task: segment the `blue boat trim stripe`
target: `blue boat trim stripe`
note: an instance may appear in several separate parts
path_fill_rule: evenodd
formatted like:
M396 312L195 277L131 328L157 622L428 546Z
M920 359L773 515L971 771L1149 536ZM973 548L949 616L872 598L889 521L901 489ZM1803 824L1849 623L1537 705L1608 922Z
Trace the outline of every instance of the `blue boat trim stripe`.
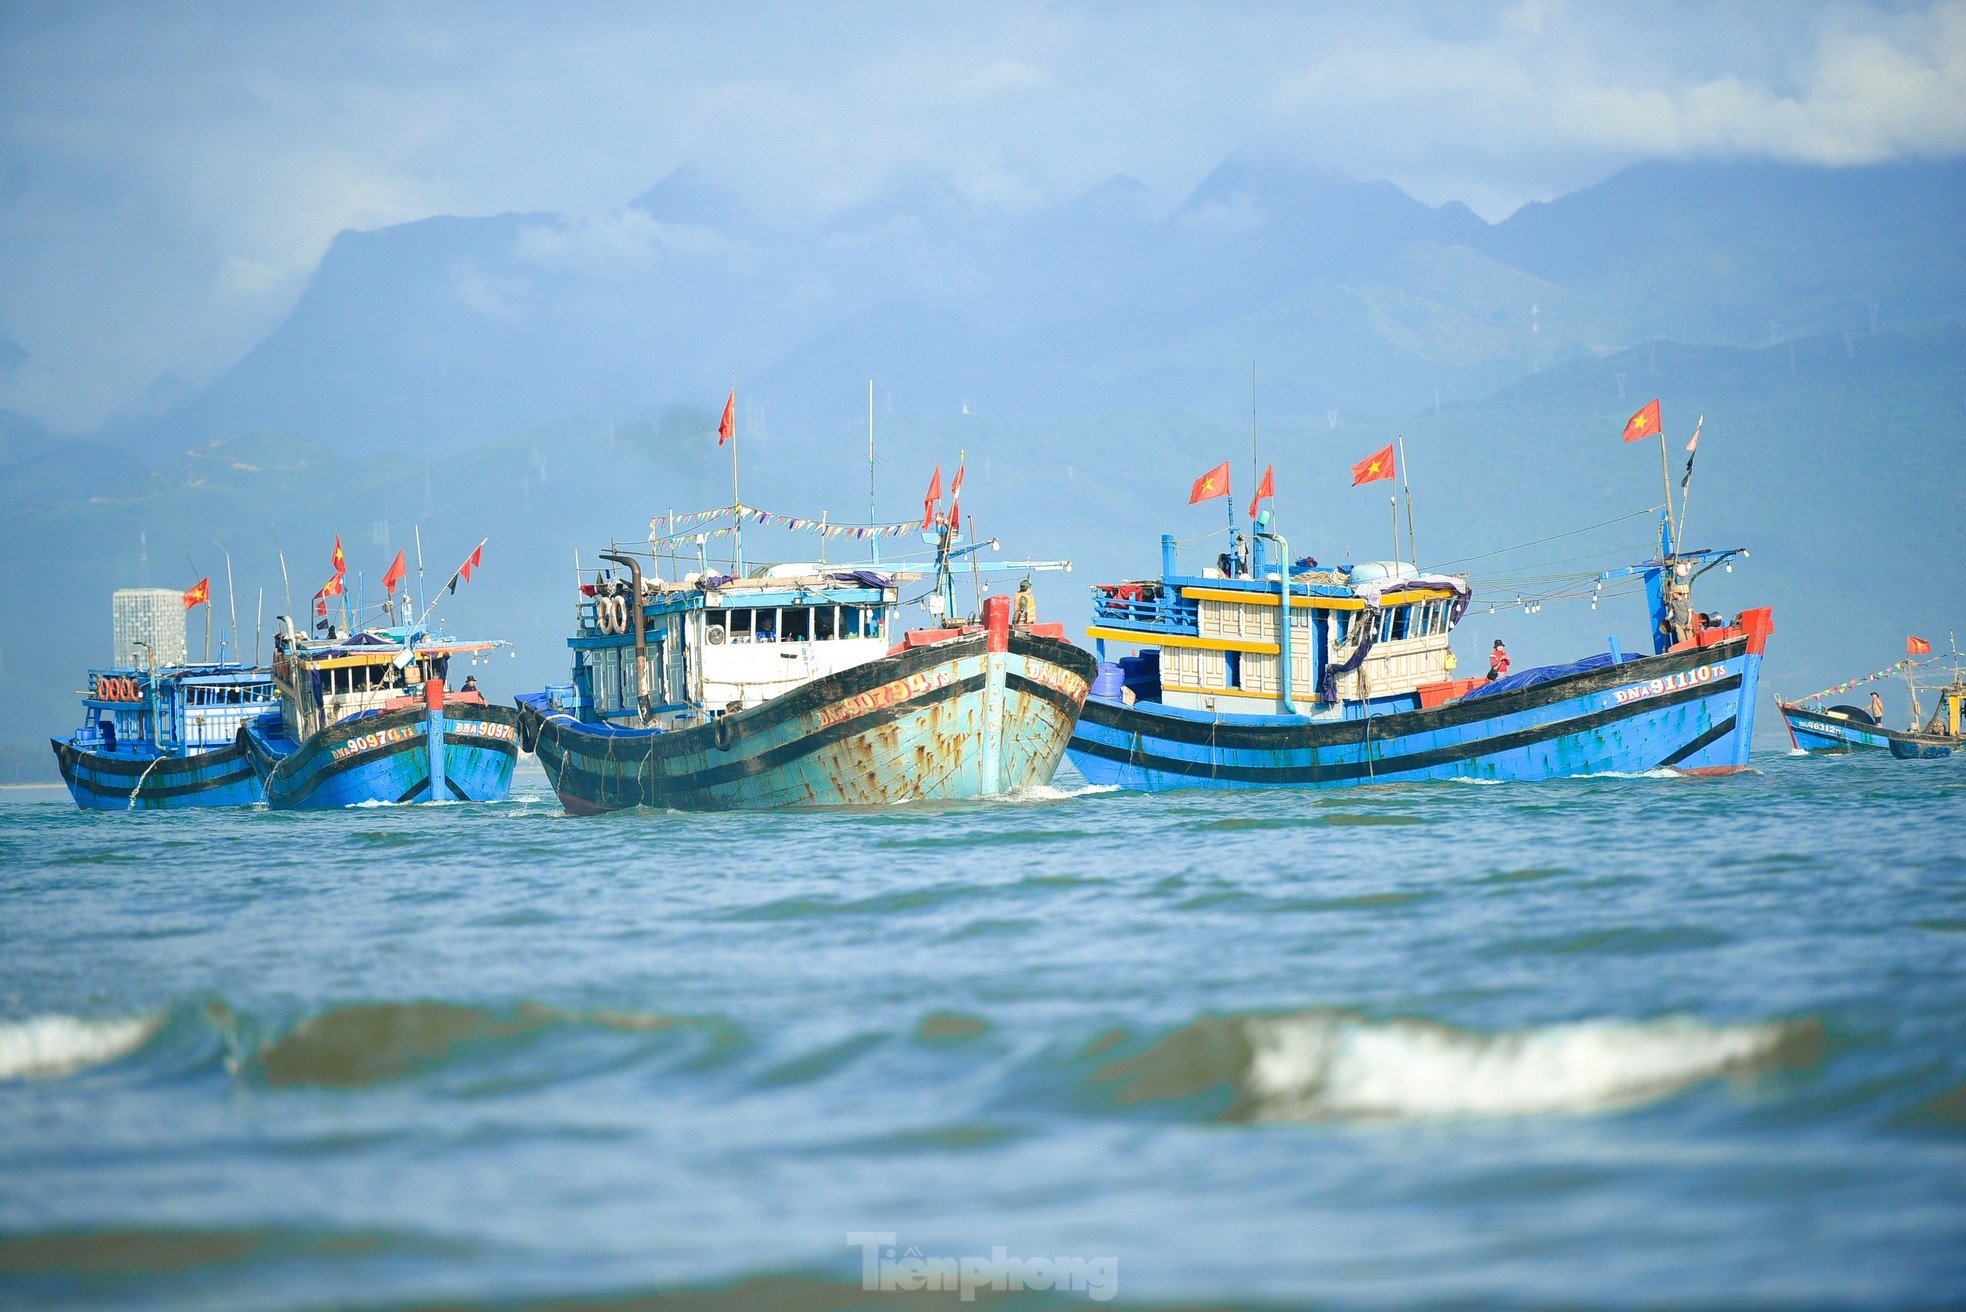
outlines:
M1075 751L1143 769L1156 770L1170 774L1260 783L1309 783L1396 775L1496 754L1595 729L1659 710L1740 689L1742 676L1737 675L1650 698L1628 706L1607 708L1545 725L1455 745L1369 761L1270 767L1229 765L1160 756L1073 735L1071 746ZM1311 745L1355 745L1363 741L1362 733L1344 744L1307 744L1296 737L1305 726L1271 729L1266 746L1273 749ZM1344 722L1361 728L1366 721Z
M1701 649L1691 649L1589 671L1495 696L1448 703L1437 708L1392 713L1369 718L1374 737L1395 738L1500 718L1575 697L1608 691L1708 665L1718 665L1745 653L1745 639ZM1272 724L1248 725L1157 716L1153 720L1153 737L1202 747L1274 750L1280 747L1353 746L1363 738L1367 719L1308 721L1287 726ZM1133 732L1141 711L1090 698L1085 705L1083 719L1118 732ZM1709 691L1720 686L1719 681L1701 686Z

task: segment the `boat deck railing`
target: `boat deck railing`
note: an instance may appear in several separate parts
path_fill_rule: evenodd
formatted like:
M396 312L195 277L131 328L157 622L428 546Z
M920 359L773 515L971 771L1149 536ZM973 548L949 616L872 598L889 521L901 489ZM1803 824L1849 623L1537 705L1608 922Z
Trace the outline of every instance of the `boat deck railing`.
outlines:
M1177 590L1153 585L1123 585L1119 587L1094 587L1093 592L1095 622L1104 625L1171 631L1195 632L1198 627L1198 604L1192 599L1182 597Z

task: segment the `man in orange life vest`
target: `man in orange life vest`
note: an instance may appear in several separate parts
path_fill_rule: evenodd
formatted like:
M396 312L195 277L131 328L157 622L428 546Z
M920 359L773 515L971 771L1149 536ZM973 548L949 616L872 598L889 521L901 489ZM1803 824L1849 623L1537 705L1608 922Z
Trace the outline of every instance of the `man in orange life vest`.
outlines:
M1507 676L1510 670L1511 660L1502 640L1496 639L1491 652L1491 663L1486 677L1491 682Z

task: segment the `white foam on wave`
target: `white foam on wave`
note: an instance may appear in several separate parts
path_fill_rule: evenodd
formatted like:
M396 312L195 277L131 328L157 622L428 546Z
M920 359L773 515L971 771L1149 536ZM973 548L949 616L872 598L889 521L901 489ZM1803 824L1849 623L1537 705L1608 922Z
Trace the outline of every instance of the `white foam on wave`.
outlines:
M1377 1021L1341 1015L1310 1014L1244 1020L1252 1055L1243 1083L1251 1119L1266 1121L1495 1117L1608 1110L1650 1102L1696 1084L1769 1062L1794 1030L1785 1023L1713 1025L1678 1017L1645 1022L1586 1021L1500 1034L1476 1033L1422 1021Z
M59 1076L104 1063L131 1052L149 1040L162 1025L162 1016L93 1019L59 1015L51 1015L0 1023L0 1080Z
M1089 783L1077 788L1060 788L1052 783L1024 785L1008 794L1005 800L1014 801L1046 801L1065 800L1092 795L1121 791L1119 785L1098 785Z

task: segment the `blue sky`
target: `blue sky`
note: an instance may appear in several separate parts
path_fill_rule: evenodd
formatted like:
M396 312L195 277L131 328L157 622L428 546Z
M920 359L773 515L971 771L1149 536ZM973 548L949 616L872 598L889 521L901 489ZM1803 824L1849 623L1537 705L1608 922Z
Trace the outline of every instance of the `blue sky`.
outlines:
M550 210L599 225L672 168L690 162L782 224L812 223L914 172L942 173L978 207L1041 208L1123 172L1170 206L1225 156L1278 155L1400 185L1425 201L1463 200L1488 217L1584 185L1636 160L1744 157L1841 164L1966 153L1966 3L1673 5L1283 4L702 5L79 5L0 2L0 329L29 355L0 373L0 403L63 429L82 429L207 380L252 346L291 307L336 232L447 214Z

